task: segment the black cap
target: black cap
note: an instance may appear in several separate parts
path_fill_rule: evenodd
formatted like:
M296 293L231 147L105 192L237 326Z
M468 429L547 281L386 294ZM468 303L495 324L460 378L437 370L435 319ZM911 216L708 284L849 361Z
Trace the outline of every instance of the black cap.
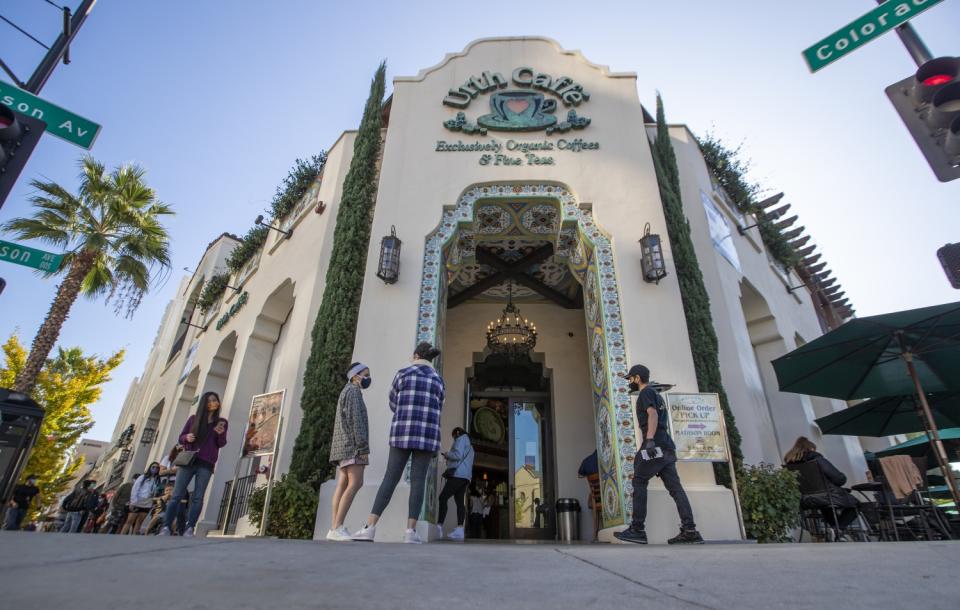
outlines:
M640 377L643 383L648 383L650 378L650 372L648 368L643 365L638 364L631 367L627 373L627 377L638 376Z

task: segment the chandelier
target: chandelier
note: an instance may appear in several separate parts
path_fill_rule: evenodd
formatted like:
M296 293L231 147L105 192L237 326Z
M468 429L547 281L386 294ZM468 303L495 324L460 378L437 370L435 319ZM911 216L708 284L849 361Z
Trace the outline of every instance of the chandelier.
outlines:
M488 346L493 353L512 355L526 354L536 345L537 333L535 325L522 317L519 310L512 302L512 283L508 289L508 303L498 319L488 324L486 336Z

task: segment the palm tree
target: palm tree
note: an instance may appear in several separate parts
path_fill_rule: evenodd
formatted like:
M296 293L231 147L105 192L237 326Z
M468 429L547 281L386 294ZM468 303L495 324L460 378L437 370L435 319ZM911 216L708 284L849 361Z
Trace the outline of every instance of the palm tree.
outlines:
M156 276L170 269L169 238L166 228L160 223L162 216L174 214L169 206L157 200L155 192L144 182L145 170L134 164L121 165L108 174L103 164L88 156L82 159L79 192L75 195L56 183L35 180L30 183L39 192L30 199L36 210L32 217L16 218L4 224L2 229L21 239L41 240L67 252L61 268L46 275L65 275L43 323L37 333L25 366L17 376L13 390L30 394L35 384L37 376L56 342L73 303L81 293L92 299L106 296L108 302L113 298L117 314L125 309L128 317L134 312Z

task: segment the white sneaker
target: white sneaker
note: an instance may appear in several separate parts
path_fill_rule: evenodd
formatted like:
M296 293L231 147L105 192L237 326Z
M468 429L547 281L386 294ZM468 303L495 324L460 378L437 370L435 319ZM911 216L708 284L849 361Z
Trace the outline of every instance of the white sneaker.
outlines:
M327 541L336 541L337 539L337 535L336 530L332 529L329 529L325 537Z
M183 537L188 538L193 538L195 535L194 528L190 527L184 531L183 536Z
M159 531L157 535L160 536L170 536L171 532L170 528L166 527L162 527L160 531Z
M412 544L422 544L422 540L414 529L406 529L403 540L403 543Z
M463 527L457 527L449 534L448 539L456 541L463 541L465 538L464 531Z
M332 531L334 537L330 538L328 533L328 539L339 542L348 541L352 540L351 534L346 528L345 526L342 526Z
M369 526L365 524L361 529L350 537L351 540L356 541L374 542L376 526Z
M445 535L443 529L443 527L439 524L438 523L435 527L435 531L437 538L437 539L441 540L445 539Z

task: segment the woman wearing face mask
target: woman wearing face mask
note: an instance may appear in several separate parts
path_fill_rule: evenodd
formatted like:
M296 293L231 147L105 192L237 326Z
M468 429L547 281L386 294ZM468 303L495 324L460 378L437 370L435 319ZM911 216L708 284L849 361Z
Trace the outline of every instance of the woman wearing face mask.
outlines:
M403 539L405 543L418 544L422 541L415 529L424 497L427 472L431 461L440 448L440 417L445 395L444 381L431 364L441 352L425 341L416 346L410 365L398 371L392 384L389 403L393 416L390 431L390 446L386 471L367 522L352 538L358 541L374 541L376 524L391 500L392 495L404 472L407 462L411 461L407 527Z
M196 413L189 417L182 430L179 440L185 452L193 452L193 458L188 465L178 465L173 496L167 506L163 528L158 535L163 536L170 535L170 528L175 518L180 501L186 495L188 486L194 480L194 485L183 537L192 537L202 506L203 498L221 448L227 444L228 421L220 416L220 397L214 392L205 392L201 398Z
M120 533L121 535L130 534L138 534L141 526L153 505L153 498L156 492L159 481L160 466L158 462L152 462L144 475L137 479L132 488L129 505L130 511Z
M325 537L332 541L351 541L351 535L343 525L355 495L363 483L363 474L365 466L369 464L369 444L367 412L361 390L369 387L372 381L368 367L362 363L356 362L351 364L346 375L348 380L341 392L338 400L331 444L330 461L338 466L337 482L332 501L331 528Z

